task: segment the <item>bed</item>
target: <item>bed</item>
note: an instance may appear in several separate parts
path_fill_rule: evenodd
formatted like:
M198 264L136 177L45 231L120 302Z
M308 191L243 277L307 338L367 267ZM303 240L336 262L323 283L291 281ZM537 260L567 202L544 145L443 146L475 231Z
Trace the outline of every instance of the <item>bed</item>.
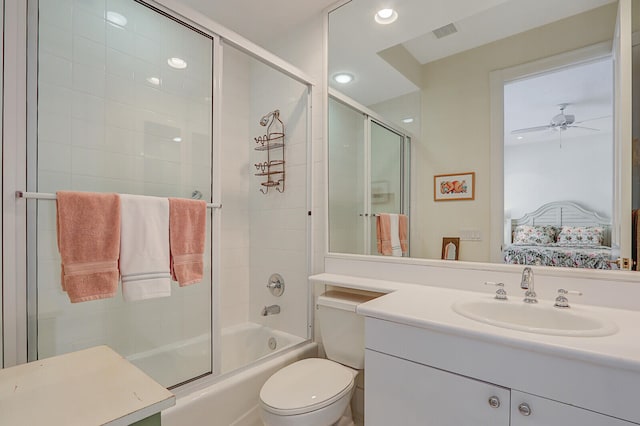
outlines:
M532 212L511 221L511 241L503 251L504 262L508 264L552 266L597 269L611 269L611 221L595 212L589 211L572 202L553 202L544 205Z

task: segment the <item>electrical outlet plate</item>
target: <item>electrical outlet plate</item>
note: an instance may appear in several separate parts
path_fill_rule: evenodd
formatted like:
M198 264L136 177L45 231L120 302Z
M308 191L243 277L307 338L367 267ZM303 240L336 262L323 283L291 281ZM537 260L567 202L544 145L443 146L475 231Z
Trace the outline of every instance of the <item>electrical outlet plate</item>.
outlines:
M459 234L461 241L482 241L482 233L480 230L474 229L461 229L460 231L459 229Z

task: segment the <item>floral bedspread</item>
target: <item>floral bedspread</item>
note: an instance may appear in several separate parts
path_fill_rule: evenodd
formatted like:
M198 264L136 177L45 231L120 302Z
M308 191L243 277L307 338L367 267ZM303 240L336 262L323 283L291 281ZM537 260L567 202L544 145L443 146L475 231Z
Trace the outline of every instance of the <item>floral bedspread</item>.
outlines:
M544 245L520 245L514 244L507 247L503 252L504 261L508 264L554 266L580 268L601 269L611 269L610 259L611 253L611 248L603 246L570 246L554 244Z

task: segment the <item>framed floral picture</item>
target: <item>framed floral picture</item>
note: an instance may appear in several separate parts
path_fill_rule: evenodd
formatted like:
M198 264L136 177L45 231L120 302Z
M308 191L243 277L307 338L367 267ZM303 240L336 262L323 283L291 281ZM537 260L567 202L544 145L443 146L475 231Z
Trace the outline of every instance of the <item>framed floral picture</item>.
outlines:
M434 201L474 200L475 196L475 172L466 172L468 173L447 174L434 176Z

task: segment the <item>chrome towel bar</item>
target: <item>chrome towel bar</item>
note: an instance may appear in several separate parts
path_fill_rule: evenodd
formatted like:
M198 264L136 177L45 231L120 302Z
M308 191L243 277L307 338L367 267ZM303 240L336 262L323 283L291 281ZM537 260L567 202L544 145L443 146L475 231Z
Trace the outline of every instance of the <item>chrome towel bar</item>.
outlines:
M31 192L21 191L16 191L16 198L30 199L51 200L56 200L56 194L50 193ZM222 208L222 204L218 203L207 203L207 208L211 208L216 209Z

